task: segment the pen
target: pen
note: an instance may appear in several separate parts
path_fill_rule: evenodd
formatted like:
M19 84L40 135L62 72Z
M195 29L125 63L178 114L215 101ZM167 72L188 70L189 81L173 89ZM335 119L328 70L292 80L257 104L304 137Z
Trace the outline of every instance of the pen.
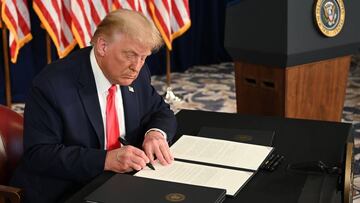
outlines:
M121 137L119 137L119 141L122 145L127 146L125 145L129 145L127 141ZM155 170L154 166L153 166L150 162L146 164L150 169Z
M262 166L262 170L263 168L264 170L269 163L275 156L275 155L273 152L270 156Z
M269 161L268 165L266 165L266 169L269 170L274 163L278 161L277 160L281 157L280 156L278 153L276 156L275 155L273 159Z
M274 162L270 168L270 171L274 171L275 169L280 163L284 158L284 156L281 156L278 160Z

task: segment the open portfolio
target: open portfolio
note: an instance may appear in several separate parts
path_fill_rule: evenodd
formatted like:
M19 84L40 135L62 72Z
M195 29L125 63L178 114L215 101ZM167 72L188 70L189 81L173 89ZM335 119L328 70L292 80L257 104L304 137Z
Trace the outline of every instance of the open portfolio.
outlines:
M175 160L171 165L163 166L158 163L153 164L156 170L151 170L150 168L146 168L136 173L135 176L166 181L189 184L208 187L226 189L226 195L234 196L256 172L264 161L272 151L273 147L250 144L236 142L195 136L184 135L170 148Z
M133 176L126 174L116 174L85 198L85 202L98 203L96 202L116 203L120 200L123 202L131 202L135 203L140 202L206 202L219 203L224 201L226 195L235 196L256 172L264 161L272 151L272 147L228 141L219 139L183 135L170 149L176 159L171 165L163 166L159 163L154 163L155 171L147 167L137 173Z

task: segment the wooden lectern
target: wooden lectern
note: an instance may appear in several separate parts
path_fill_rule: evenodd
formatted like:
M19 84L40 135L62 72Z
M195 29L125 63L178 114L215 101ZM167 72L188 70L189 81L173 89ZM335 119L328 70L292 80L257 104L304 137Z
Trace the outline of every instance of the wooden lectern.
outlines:
M239 113L266 115L275 115L287 117L335 121L340 121L344 102L348 73L350 65L351 55L360 52L360 14L358 10L360 6L360 1L344 1L345 21L340 33L334 37L328 37L321 33L315 21L315 6L318 0L280 0L276 1L260 0L242 0L228 6L226 14L225 47L233 58L235 65L235 74L237 109ZM341 0L331 0L335 2Z

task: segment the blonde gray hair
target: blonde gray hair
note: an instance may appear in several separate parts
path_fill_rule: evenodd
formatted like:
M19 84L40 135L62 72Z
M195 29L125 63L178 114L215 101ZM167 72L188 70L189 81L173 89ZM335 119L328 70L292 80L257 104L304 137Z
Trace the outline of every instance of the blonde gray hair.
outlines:
M129 10L125 9L120 9L111 12L101 21L96 30L90 42L94 45L100 35L108 39L112 39L115 34L120 33L125 35L149 47L154 51L158 50L163 44L163 41L160 34L158 30L152 21L147 19L144 15L139 12Z

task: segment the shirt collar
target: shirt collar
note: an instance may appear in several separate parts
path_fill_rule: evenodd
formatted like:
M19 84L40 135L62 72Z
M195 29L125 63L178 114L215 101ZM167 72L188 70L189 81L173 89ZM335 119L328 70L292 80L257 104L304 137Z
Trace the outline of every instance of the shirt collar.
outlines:
M93 47L90 53L90 59L92 70L94 74L95 81L97 89L99 93L107 93L109 88L111 87L111 84L107 78L106 78L98 64L96 60L94 52L94 48Z

